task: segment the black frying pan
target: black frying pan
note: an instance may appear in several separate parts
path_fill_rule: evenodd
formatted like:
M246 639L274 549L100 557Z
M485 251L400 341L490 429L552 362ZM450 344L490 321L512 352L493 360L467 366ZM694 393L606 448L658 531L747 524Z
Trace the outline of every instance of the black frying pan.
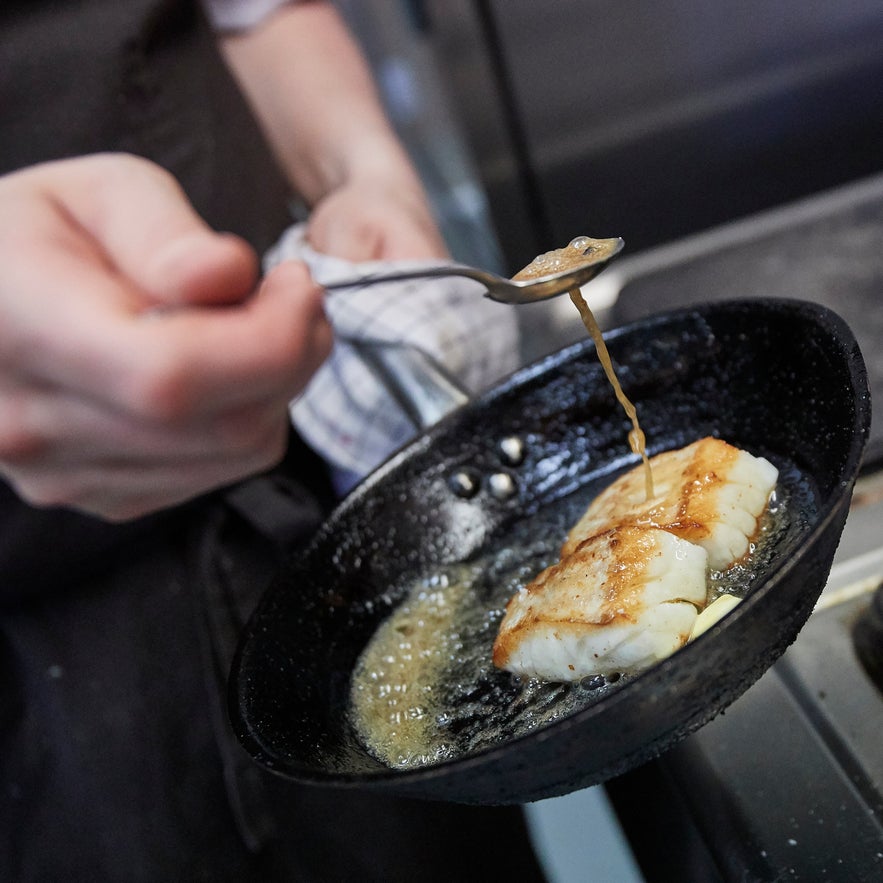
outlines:
M712 718L748 688L793 641L823 588L844 523L869 428L870 404L864 364L851 332L839 317L821 307L796 301L756 300L712 305L649 318L606 336L626 393L636 403L652 454L712 434L772 460L780 469L782 490L790 499L788 525L777 538L771 563L746 577L747 599L710 631L646 672L602 692L578 711L530 733L498 741L459 758L407 772L390 769L372 757L355 734L348 715L349 680L358 655L414 578L496 549L510 558L537 554L536 545L525 541L524 525L551 524L548 558L590 495L634 460L626 454L627 422L611 394L590 342L569 348L517 373L499 388L455 411L369 477L332 515L306 551L279 574L244 633L230 680L230 709L235 730L246 749L260 763L283 776L305 782L380 790L417 797L484 804L521 802L558 795L608 779L650 759ZM501 451L500 441L513 435L524 442L523 460ZM465 474L475 480L471 491L451 479Z

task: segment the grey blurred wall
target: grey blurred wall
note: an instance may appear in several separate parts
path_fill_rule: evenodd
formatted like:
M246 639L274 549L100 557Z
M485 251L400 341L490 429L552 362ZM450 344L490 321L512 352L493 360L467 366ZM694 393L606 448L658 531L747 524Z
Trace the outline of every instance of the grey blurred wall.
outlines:
M624 236L629 254L883 169L883 4L878 0L739 0L621 0L617 3L581 0L428 0L421 4L450 98L475 160L508 265L515 269L529 255L563 244L578 233Z

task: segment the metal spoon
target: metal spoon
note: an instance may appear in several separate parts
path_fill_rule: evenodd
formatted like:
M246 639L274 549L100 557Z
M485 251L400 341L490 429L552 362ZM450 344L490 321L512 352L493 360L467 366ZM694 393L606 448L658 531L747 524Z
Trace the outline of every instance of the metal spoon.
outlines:
M577 237L566 247L540 255L530 264L512 278L506 278L487 271L455 263L396 272L382 272L323 284L327 291L366 286L378 283L434 277L459 276L471 278L485 286L487 297L498 302L517 305L533 303L554 297L584 285L602 271L624 246L622 238L600 239Z

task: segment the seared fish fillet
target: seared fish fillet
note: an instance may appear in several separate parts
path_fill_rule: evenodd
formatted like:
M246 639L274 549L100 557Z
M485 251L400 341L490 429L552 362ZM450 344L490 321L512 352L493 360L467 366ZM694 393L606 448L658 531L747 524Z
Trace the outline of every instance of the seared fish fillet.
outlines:
M519 674L559 681L575 680L590 675L637 671L671 654L688 640L707 601L707 571L725 569L747 554L779 475L774 465L717 439L707 437L684 448L660 454L651 460L656 496L647 502L643 469L639 467L622 476L600 494L569 533L558 563L546 569L510 600L494 645L493 664Z
M716 570L725 569L747 553L778 477L778 470L766 459L757 457L715 438L707 437L683 448L661 453L650 460L655 489L655 499L646 501L643 471L637 469L623 475L598 496L570 532L562 550L562 557L570 555L585 538L627 522L656 527L703 547L707 551L709 568Z
M494 664L518 674L553 680L574 680L590 675L639 670L671 654L687 641L701 607L705 606L707 559L705 550L663 530L628 524L586 539L561 561L545 570L510 600L492 651Z

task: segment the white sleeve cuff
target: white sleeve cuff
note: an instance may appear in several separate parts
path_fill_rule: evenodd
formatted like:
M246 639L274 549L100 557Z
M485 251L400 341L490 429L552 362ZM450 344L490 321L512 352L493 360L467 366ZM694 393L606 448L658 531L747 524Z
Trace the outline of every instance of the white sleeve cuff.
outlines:
M226 31L247 30L256 26L279 8L297 0L201 0L206 14L213 28L218 31Z

